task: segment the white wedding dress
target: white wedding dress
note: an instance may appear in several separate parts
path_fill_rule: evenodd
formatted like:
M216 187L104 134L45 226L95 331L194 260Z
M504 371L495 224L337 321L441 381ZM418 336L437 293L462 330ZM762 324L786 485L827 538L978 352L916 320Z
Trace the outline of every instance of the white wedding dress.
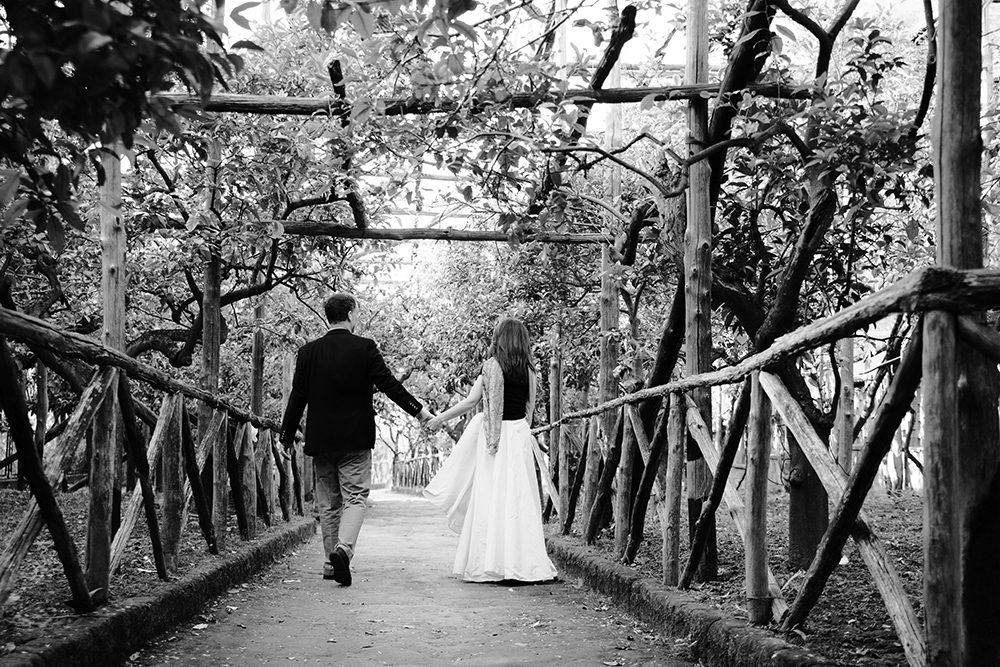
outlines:
M460 439L439 471L423 491L425 497L445 512L450 528L460 535L453 572L470 582L513 580L535 582L553 579L558 574L546 551L542 526L540 496L535 470L536 459L542 464L543 480L548 480L540 451L525 419L501 421L499 445L495 454L488 453L483 425L483 414L473 416ZM549 484L543 482L548 494L552 491Z

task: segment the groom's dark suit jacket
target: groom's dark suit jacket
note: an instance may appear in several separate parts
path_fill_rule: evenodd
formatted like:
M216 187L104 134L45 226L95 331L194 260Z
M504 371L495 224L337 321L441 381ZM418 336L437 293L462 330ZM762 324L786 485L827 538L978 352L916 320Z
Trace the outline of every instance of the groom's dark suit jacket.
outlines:
M309 405L305 433L305 453L312 456L375 448L375 429L373 397L375 386L409 414L415 416L422 410L422 404L410 394L388 369L374 340L355 335L344 329L333 329L321 338L308 342L299 349L291 391L282 422L281 441L287 443L293 440L305 407Z

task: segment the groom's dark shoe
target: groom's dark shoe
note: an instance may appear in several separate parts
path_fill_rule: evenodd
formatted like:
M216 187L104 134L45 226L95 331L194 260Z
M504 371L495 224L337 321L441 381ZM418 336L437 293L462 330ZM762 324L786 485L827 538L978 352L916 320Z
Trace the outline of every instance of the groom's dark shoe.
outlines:
M350 586L352 582L352 577L350 569L350 559L347 553L341 546L337 546L333 552L329 554L330 563L333 569L333 580L344 586Z

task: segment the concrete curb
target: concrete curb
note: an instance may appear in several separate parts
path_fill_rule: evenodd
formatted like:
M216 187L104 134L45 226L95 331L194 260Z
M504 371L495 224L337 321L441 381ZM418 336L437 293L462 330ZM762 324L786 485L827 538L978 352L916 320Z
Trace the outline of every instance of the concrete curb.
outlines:
M39 638L18 646L10 653L0 658L0 667L53 667L66 665L104 667L125 662L129 656L152 638L195 615L210 599L247 580L270 565L288 550L310 538L316 532L316 521L310 516L295 521L258 542L240 544L235 553L220 559L212 557L179 580L168 585L154 596L125 599L117 608L81 617L56 637Z
M695 658L712 667L812 667L837 664L815 653L789 643L760 628L749 626L696 599L691 595L641 576L632 569L612 562L592 548L583 546L576 540L562 536L546 536L549 553L560 569L563 578L580 578L586 586L606 595L638 617L674 636L690 636Z

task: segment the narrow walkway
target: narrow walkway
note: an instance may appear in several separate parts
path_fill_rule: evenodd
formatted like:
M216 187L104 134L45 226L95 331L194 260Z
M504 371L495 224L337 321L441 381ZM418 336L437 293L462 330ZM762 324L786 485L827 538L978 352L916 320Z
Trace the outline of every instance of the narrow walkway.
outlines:
M447 529L443 517L425 500L376 491L362 534L353 568L355 585L345 588L321 578L322 555L318 536L255 580L222 596L199 618L161 638L131 658L130 665L251 665L255 664L392 665L637 665L688 667L684 643L658 635L647 626L610 606L606 599L567 582L517 586L464 583L450 574L457 537Z

